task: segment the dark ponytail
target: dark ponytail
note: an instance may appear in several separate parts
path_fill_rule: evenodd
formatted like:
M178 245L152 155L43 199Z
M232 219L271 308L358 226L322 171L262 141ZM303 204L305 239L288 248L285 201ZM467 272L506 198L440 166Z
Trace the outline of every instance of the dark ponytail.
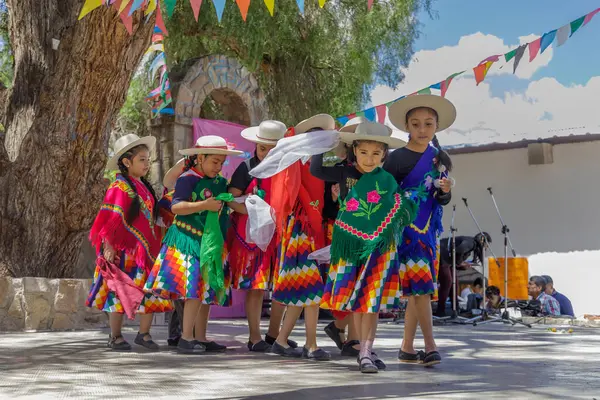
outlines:
M139 215L141 205L135 184L129 175L128 168L124 165L123 161L124 157L129 159L133 157L133 153L129 151L118 160L118 166L122 176L127 182L130 187L134 193L134 197L130 206L126 213L126 220L127 224L131 225Z
M448 172L452 171L453 165L451 159L448 153L442 149L440 145L436 135L434 135L432 139L432 143L436 148L438 151L438 159L437 166L441 165L445 166Z
M183 172L187 172L189 170L194 167L195 164L198 157L197 155L194 155L190 156L186 156L185 159L185 163L184 167Z

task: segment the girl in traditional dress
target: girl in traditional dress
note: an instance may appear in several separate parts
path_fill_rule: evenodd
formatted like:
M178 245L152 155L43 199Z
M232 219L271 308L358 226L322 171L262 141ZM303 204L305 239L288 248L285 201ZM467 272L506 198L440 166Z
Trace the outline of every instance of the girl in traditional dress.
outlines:
M401 265L400 273L403 295L409 297L405 318L404 339L398 356L401 362L422 363L427 367L442 362L433 335L432 311L430 302L437 299L437 271L439 260L439 238L443 230L442 223L442 207L451 201L451 180L447 177L452 165L449 155L440 148L436 133L450 127L456 118L456 109L450 101L439 96L429 95L416 95L403 98L392 105L389 111L390 121L398 128L409 134L409 141L406 147L392 152L385 163L383 168L393 175L400 186L419 206L416 221L404 230L402 242L398 249ZM417 352L414 348L414 340L418 322L420 326L425 340L425 352Z
M308 258L309 254L323 247L325 240L322 221L322 214L324 190L324 182L312 176L307 165L303 165L299 160L281 170L277 167L278 173L266 176L272 176L271 205L277 216L277 234L281 239L278 248L278 265L274 281L273 300L287 306L282 328L272 348L273 353L286 357L302 358L319 361L325 361L331 358L329 353L318 347L316 335L320 304L323 293L324 284L321 272L323 266ZM286 136L297 136L316 130L335 130L335 121L330 115L320 114L302 122L290 129ZM302 311L304 312L306 342L302 350L293 348L287 341ZM255 170L254 176L258 176L258 171L265 171L272 163L262 162ZM281 156L285 149L278 146L277 156ZM271 154L267 158L275 159Z
M142 290L160 248L161 231L155 222L157 214L157 200L153 188L144 177L148 173L150 166L150 152L155 145L156 138L150 136L141 138L133 133L119 138L115 144L116 152L107 165L107 170L119 170L115 180L108 188L103 203L91 229L90 240L105 260L116 265L123 274L116 272L111 273L111 287L135 285ZM108 313L111 332L108 346L117 351L131 350L131 346L122 336L123 313L127 312L128 316L136 310L127 310L123 307L138 306L137 301L142 300L137 311L140 316L140 328L134 342L139 345L152 350L158 350L159 346L151 340L150 331L153 313L171 311L171 302L149 294L139 293L138 300L132 300L127 296L121 300L117 291L109 290L109 282L104 277L109 272L100 257L94 275L94 280L86 303L88 307L93 307ZM123 295L130 292L118 291Z
M227 180L219 175L227 155L238 155L243 153L230 149L225 139L217 136L204 136L199 138L193 148L181 150L180 154L187 156L182 173L176 181L171 210L176 215L163 241L162 247L144 289L164 298L185 300L183 315L183 331L177 347L180 353L223 352L227 347L207 339L206 334L210 305L228 305L230 301L229 273L223 269L223 262L226 255L224 236L228 222L228 213L226 204L234 209L238 207L233 201L233 196L227 192Z
M398 238L404 227L411 223L416 214L416 204L397 191L398 185L393 176L380 168L389 148L403 147L406 143L399 139L391 137L391 129L379 123L364 122L340 129L341 140L352 145L352 150L356 160L355 165L322 167L323 156L314 156L311 162L311 172L320 179L339 182L342 201L335 223L331 248L331 267L321 307L335 310L352 312L355 324L360 333L360 352L357 359L362 373L375 373L387 367L372 350L377 328L379 313L400 308L400 293L399 264L397 253Z
M262 341L260 325L264 295L265 291L272 289L273 270L276 260L276 239L273 239L267 250L263 252L257 245L248 243L246 237L246 228L248 217L244 206L244 213L233 213L232 218L232 224L229 230L227 239L229 251L227 264L232 276L232 288L246 290L245 308L248 321L249 332L248 349L253 352L265 352L270 351L271 347L279 333L285 307L280 303L272 301L269 330ZM255 156L238 166L231 178L229 186L229 192L236 197L254 194L263 195L266 203L270 203L271 195L271 179L257 179L249 175L249 171L258 165L285 134L287 129L285 125L278 121L267 120L263 122L258 126L245 129L241 134L243 138L256 144ZM295 342L288 340L288 345L294 348L298 347Z

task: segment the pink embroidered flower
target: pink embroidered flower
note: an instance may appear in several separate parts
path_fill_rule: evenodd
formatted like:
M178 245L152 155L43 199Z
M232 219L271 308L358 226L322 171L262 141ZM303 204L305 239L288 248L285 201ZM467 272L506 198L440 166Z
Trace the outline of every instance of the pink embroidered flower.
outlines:
M205 199L209 199L208 198L212 197L212 192L208 189L204 189L204 195Z
M347 201L346 206L346 210L350 212L352 212L357 211L359 207L359 203L355 198L351 198L351 199Z
M367 193L367 202L377 204L379 201L381 197L377 191L375 190L372 191Z

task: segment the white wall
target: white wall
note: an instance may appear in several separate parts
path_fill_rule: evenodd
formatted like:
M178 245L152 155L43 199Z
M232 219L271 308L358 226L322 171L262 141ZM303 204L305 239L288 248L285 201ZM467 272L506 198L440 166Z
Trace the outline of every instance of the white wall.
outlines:
M491 198L486 188L491 186L503 217L510 230L510 236L518 256L529 256L529 274L552 276L558 290L570 297L577 315L581 316L585 313L600 314L600 306L595 295L600 281L600 251L582 252L582 250L600 250L600 141L595 142L555 145L553 149L554 163L547 165L528 165L527 148L520 149L457 155L452 156L455 167L451 174L456 180L452 202L444 209L444 236L449 235L452 210L452 204L456 204L456 225L459 235L474 235L478 231L461 198L466 197L470 207L483 230L491 234L493 242L492 248L498 257L503 257L503 243L500 223Z

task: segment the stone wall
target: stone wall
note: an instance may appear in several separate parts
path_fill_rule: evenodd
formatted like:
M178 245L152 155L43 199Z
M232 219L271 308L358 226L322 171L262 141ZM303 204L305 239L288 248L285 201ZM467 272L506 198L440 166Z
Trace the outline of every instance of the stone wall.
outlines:
M91 279L57 279L35 278L0 278L0 331L31 330L64 330L105 327L107 319L103 312L85 307L85 303L91 283Z

